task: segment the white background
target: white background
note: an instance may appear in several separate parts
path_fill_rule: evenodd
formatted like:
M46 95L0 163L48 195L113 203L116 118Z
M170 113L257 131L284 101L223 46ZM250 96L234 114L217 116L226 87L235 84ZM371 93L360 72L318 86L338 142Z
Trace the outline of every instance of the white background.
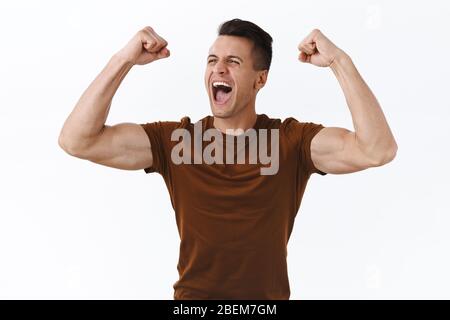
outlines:
M300 120L353 129L351 118L341 90L331 70L318 68L298 62L297 44L315 27L320 28L330 39L347 52L379 100L399 145L397 159L385 166L347 175L311 176L288 246L289 275L292 299L332 298L383 299L450 298L450 223L449 186L449 110L450 46L448 38L450 9L447 1L179 1L0 1L0 141L1 145L0 190L0 299L172 299L179 245L179 238L168 194L162 178L157 174L113 169L69 156L58 146L57 139L63 123L83 92L116 51L123 47L139 29L149 24L170 43L171 57L145 66L134 66L115 95L107 123L177 120L186 115L195 121L211 112L203 81L207 52L215 38L218 25L225 20L238 18L254 21L273 36L273 61L267 85L258 95L257 112L284 119L292 115Z

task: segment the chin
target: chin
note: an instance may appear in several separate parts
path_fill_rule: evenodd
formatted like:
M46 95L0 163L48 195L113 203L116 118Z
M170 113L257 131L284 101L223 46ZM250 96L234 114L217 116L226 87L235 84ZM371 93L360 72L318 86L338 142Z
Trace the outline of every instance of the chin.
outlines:
M234 105L232 101L230 106L218 106L212 101L211 100L210 107L211 105L211 110L214 116L214 117L221 118L229 118L233 116L234 112Z
M213 116L219 118L227 118L231 117L233 113L232 110L224 110L222 109L218 110L218 108L213 106L212 109Z

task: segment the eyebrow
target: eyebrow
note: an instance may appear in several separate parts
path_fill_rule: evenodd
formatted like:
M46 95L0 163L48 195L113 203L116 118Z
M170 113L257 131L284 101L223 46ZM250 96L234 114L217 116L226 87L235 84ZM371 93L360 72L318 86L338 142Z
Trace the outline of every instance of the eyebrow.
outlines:
M241 61L242 63L243 61L243 59L238 56L232 55L228 55L227 58L235 58ZM213 54L209 54L207 58L208 60L211 57L219 58L217 56Z

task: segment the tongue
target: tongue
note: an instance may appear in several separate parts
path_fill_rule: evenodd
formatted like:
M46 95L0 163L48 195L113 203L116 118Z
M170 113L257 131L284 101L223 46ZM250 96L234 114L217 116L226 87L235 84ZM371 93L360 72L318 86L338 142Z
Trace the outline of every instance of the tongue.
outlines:
M216 99L218 103L222 104L226 102L227 102L230 97L230 93L227 93L222 90L218 90L217 94L216 95Z

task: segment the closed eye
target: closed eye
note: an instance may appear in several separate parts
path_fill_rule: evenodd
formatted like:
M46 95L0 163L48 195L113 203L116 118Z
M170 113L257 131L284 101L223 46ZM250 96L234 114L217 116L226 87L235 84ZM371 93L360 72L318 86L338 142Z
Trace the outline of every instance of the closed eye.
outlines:
M232 63L241 64L237 61L233 60L229 60L229 62L234 62ZM212 59L214 60L209 60L208 63L210 63L215 61L217 60Z

